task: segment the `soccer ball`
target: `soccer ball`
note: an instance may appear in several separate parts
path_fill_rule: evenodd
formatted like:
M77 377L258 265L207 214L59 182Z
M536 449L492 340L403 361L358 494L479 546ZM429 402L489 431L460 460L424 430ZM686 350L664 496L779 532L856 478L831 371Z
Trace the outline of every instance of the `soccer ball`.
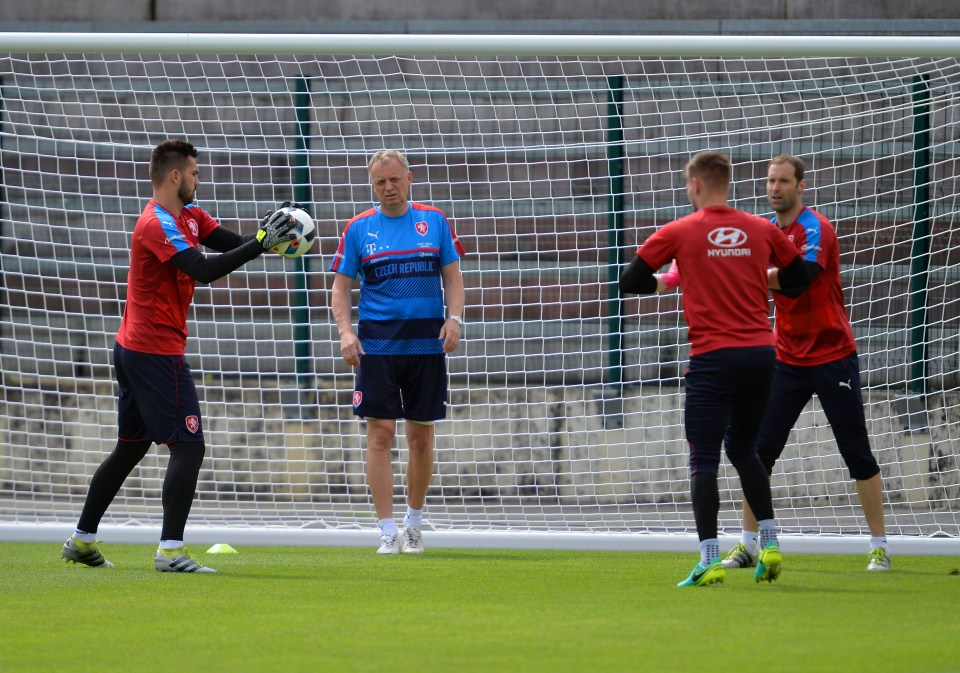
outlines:
M277 245L272 250L285 257L290 258L299 257L309 251L316 239L316 230L312 218L304 211L298 208L288 207L285 211L291 213L295 221L292 231L297 234L297 238Z

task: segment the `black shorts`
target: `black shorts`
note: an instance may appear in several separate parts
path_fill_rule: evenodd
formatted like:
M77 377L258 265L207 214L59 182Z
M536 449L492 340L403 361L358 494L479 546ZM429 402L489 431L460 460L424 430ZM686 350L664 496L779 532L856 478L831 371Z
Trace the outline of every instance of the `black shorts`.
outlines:
M361 356L360 365L356 371L353 405L354 414L362 418L391 419L405 418L413 421L430 422L446 417L447 377L444 355L367 355Z
M769 474L785 447L792 429L804 408L814 394L818 397L833 432L840 452L848 468L851 478L858 480L869 479L881 471L871 451L863 405L858 358L855 352L845 357L825 364L803 367L777 362L774 373L772 389L758 440L758 452Z
M756 439L767 403L775 358L773 346L720 349L691 357L689 368L685 376L684 425L690 452L690 470L692 474L700 472L717 474L723 445L732 464L736 467L744 462L757 459Z
M125 349L117 343L114 348L114 368L119 385L118 406L118 436L120 440L133 441L149 440L158 444L181 442L204 442L198 395L189 366L184 356L148 354Z

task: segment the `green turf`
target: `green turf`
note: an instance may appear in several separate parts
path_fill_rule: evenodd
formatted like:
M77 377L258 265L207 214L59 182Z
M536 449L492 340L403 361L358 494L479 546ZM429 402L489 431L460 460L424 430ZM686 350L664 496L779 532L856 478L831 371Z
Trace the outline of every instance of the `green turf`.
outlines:
M240 548L240 555L199 555L221 572L216 575L157 574L152 568L152 547L105 544L106 555L119 566L111 571L68 566L59 558L59 544L0 543L0 671L35 672L188 671L192 673L248 671L485 671L624 671L895 672L960 671L960 575L950 575L960 559L940 557L895 557L891 573L866 573L866 556L786 555L782 579L771 585L756 585L749 570L730 571L723 587L676 589L697 559L695 553L538 552L429 549L422 557L375 555L373 548Z

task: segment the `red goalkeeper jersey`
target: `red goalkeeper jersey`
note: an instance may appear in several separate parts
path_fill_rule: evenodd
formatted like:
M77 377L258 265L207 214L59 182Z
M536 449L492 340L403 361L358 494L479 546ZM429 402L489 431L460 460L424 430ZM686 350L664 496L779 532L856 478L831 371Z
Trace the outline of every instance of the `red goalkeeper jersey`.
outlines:
M839 243L835 230L825 217L805 207L795 222L783 229L784 234L802 255L805 261L818 263L822 270L807 288L795 299L779 293L773 293L776 309L775 327L777 358L786 363L799 366L811 366L833 361L845 357L857 349L844 301L840 279Z
M658 269L675 258L683 278L683 306L692 356L723 348L774 346L774 338L769 317L767 268L771 264L781 268L787 266L797 255L797 250L778 228L765 219L724 206L706 208L667 224L652 235L638 250L638 254L651 268Z
M192 204L182 209L177 218L151 199L137 221L132 237L125 309L116 340L125 349L146 353L164 355L184 355L187 334L187 313L194 294L195 280L168 261L177 253L191 247L196 247L220 224L202 208Z

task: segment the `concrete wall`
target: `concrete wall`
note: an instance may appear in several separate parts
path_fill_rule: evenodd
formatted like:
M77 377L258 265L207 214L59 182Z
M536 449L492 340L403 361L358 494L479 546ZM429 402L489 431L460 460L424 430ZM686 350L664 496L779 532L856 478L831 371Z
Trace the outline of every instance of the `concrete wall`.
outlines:
M670 21L731 20L750 21L866 19L883 20L935 20L960 18L960 9L954 0L778 0L770 2L736 0L720 3L703 0L647 0L643 2L625 2L621 0L451 0L325 0L274 0L270 2L238 2L234 0L35 0L28 2L21 0L0 4L0 22L124 22L152 20L190 25L205 21L294 21L298 22L345 21L406 22L412 20L449 21L582 20L666 20Z
M956 16L957 4L949 0L836 0L825 2L813 0L781 0L774 2L756 2L752 0L730 0L725 3L700 1L649 0L642 2L625 2L621 0L498 0L409 0L402 2L379 0L330 0L320 3L309 0L281 0L268 3L244 3L216 0L201 2L194 0L170 0L158 4L156 18L162 20L190 15L194 18L257 20L281 18L315 20L403 20L414 17L441 20L568 19L666 19L670 20L727 19L833 19L837 18L930 19Z

